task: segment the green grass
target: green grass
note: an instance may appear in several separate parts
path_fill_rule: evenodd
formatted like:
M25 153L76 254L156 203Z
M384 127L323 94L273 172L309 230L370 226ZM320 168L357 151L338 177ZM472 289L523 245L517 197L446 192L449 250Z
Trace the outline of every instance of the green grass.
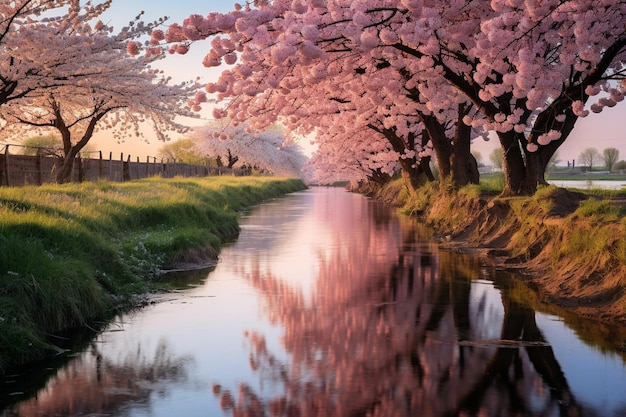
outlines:
M604 199L598 200L600 199L591 198L581 202L575 213L581 217L603 216L602 217L604 221L615 221L622 216L622 209L619 207L613 204L608 200Z
M505 182L504 173L500 172L493 173L481 174L479 184L481 192L487 195L496 195L501 193L504 188Z
M209 177L211 178L169 179L152 178L124 183L97 182L93 183L0 188L0 369L38 358L55 349L47 336L69 328L81 326L110 316L120 309L130 308L147 292L162 289L163 283L154 279L157 272L178 259L185 250L207 247L218 249L223 242L236 236L238 232L237 211L261 201L305 188L300 180L259 177Z

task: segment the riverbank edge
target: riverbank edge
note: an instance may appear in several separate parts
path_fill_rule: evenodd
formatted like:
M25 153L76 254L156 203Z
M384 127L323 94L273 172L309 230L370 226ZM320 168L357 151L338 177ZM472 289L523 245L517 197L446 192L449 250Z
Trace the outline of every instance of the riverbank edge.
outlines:
M237 238L238 228L237 212L271 199L308 188L300 179L288 178L243 177L241 184L234 177L217 191L202 187L202 179L140 180L132 182L134 187L146 187L148 191L168 182L194 198L184 202L183 212L189 212L191 217L178 216L176 225L157 224L158 229L166 228L168 233L176 235L178 229L209 227L202 239L183 240L161 253L157 255L143 246L139 252L136 244L130 257L145 269L124 268L114 287L108 288L106 274L98 269L103 265L80 265L80 272L73 272L71 263L65 268L69 287L90 287L90 291L79 293L84 299L68 293L62 296L44 291L51 286L42 284L45 278L33 275L15 268L0 272L0 277L24 282L18 290L31 290L30 299L32 306L20 299L20 317L11 319L9 304L15 286L7 286L7 279L3 279L0 291L0 375L12 369L52 356L57 356L80 343L70 334L95 331L116 314L133 310L146 305L154 293L167 290L167 284L158 279L158 273L217 264L220 248L227 242ZM89 242L97 244L87 250L111 258L99 261L113 266L119 272L117 255L129 249L120 246L129 233L135 233L134 228L144 228L146 217L164 217L160 214L169 209L178 210L182 202L167 198L156 208L154 202L143 201L141 209L143 221L135 225L121 216L112 216L106 221L123 223L116 234L107 234ZM55 190L60 195L67 191L67 199L84 203L92 192L98 194L95 199L104 201L103 195L110 191L119 195L124 194L116 188L125 186L100 182L96 184L81 185L80 193L73 189ZM41 324L48 322L37 305L64 311L64 322L51 327ZM48 225L58 233L68 233L67 240L76 239L76 231L65 225L57 227L53 221ZM30 212L36 208L31 202L20 202L16 197L11 203L10 210L27 207ZM82 254L66 253L60 262L72 262ZM187 224L200 216L206 217L207 224ZM39 201L46 212L51 211L48 201ZM56 214L60 223L67 222L63 214ZM49 259L54 262L54 256L46 249ZM0 204L8 202L10 198L2 197ZM157 258L165 261L160 265L154 263ZM71 221L75 222L76 213L71 213ZM118 248L111 252L111 241ZM37 240L38 236L32 235L27 240ZM7 239L0 229L0 239ZM12 259L12 265L18 264L19 260ZM13 246L14 255L20 250ZM99 248L98 242L108 245Z
M370 196L398 208L404 214L417 217L432 229L441 247L477 255L485 264L513 272L535 293L539 303L554 307L560 311L613 326L626 327L626 222L618 207L607 200L599 200L579 192L575 192L553 186L543 188L533 197L502 198L481 194L478 186L469 186L457 191L449 190L440 191L436 186L426 187L419 195L409 196L402 181L394 181Z

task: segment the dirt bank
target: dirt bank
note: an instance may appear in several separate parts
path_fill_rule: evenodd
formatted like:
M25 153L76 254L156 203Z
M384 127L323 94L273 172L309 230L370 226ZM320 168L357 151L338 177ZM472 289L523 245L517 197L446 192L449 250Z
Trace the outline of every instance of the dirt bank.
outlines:
M607 201L590 200L587 195L549 186L532 197L501 198L481 196L476 187L448 193L434 192L421 197L418 202L404 201L404 209L420 217L433 228L442 245L476 253L488 264L519 272L520 278L536 291L539 301L561 307L570 312L609 324L626 325L626 224L618 206Z

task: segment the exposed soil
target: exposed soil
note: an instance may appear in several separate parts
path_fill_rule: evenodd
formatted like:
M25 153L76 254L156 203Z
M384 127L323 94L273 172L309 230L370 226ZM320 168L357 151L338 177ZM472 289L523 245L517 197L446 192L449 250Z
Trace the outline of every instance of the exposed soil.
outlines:
M523 216L520 216L519 201L517 211L512 208L513 200L501 198L453 198L439 197L423 215L425 221L431 225L441 239L442 245L477 254L486 262L494 266L516 271L522 280L535 290L541 302L555 305L575 314L614 325L626 326L626 266L623 261L626 248L624 226L619 222L602 222L572 215L587 195L557 188L553 193L543 198L549 199L551 208L547 211L541 209L543 200L525 206L521 203ZM582 242L580 252L568 256L558 255L567 241ZM584 247L588 239L590 245L605 242L600 250L593 252ZM456 217L452 219L450 213L455 213ZM615 203L626 204L626 200ZM607 236L600 239L595 236Z

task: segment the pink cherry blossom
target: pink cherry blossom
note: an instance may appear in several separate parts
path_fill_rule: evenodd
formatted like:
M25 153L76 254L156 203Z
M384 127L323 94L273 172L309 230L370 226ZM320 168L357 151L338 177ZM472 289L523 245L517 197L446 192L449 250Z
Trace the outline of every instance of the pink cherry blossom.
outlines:
M140 51L140 47L137 41L129 41L126 46L126 50L128 54L132 56L136 56L139 55Z
M489 2L433 1L411 0L308 2L286 0L271 2L262 2L208 19L193 16L184 22L182 34L179 26L172 25L170 38L184 42L220 34L220 42L213 45L205 60L205 66L233 62L227 56L237 50L239 58L251 70L226 72L206 91L218 93L218 100L230 100L225 114L235 119L246 113L259 127L279 121L298 132L317 132L325 149L337 150L371 125L394 129L402 138L462 122L474 129L474 138L495 131L506 152L506 163L518 163L535 158L541 167L567 138L569 128L558 136L551 131L557 126L572 126L577 118L589 114L585 107L590 96L602 95L590 108L595 113L622 100L626 85L620 78L623 70L626 5L609 0L528 1L518 0L493 0ZM524 184L544 181L541 175L528 181L523 178L506 178L514 193ZM372 169L381 169L365 153L357 163L367 162ZM473 106L474 112L458 115L458 105ZM537 170L521 166L524 175L537 175ZM537 155L521 155L522 146ZM346 119L357 125L354 129L346 129ZM372 137L372 147L379 146L378 137ZM224 46L222 39L228 39L233 45ZM379 149L388 157L389 149L383 147ZM435 123L426 128L424 120ZM435 154L442 150L434 145ZM331 158L330 150L323 157Z
M527 151L533 153L537 151L540 148L534 143L528 143L526 146Z
M163 56L160 47L143 47L137 40L150 34L164 19L151 24L142 23L138 17L127 27L116 33L102 23L100 17L108 7L109 1L98 3L59 0L16 2L0 5L0 13L4 14L12 7L19 7L25 16L16 15L0 39L5 51L11 51L11 60L0 61L0 90L10 93L0 96L0 116L5 122L3 132L7 135L21 136L25 130L42 132L57 131L61 138L63 149L63 163L57 174L57 180L62 182L70 179L74 156L84 148L98 130L110 130L114 138L120 141L133 137L144 137L139 125L153 126L155 137L166 141L171 133L183 133L187 128L174 120L178 116L195 116L186 105L199 87L193 83L171 84L169 79L149 66ZM39 14L53 7L60 8L49 17L38 19Z

